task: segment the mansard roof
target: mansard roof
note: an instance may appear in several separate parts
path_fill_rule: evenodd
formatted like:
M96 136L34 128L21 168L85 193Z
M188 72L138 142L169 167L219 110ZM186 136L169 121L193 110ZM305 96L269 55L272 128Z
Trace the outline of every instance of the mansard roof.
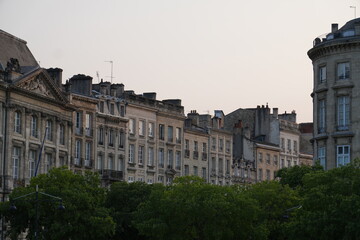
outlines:
M28 70L26 67L30 67L34 68L39 66L38 63L27 46L27 42L8 33L0 29L0 70L5 70L6 67L11 58L18 60L19 64L24 72Z

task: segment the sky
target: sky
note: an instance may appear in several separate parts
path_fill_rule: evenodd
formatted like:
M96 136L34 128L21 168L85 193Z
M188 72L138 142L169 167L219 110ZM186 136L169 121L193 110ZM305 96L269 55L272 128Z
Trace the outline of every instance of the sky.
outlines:
M85 74L93 77L93 82L98 83L97 74L106 81L111 81L111 65L108 61L113 61L113 83L123 83L126 90L133 90L138 94L145 92L157 92L157 100L181 99L186 113L195 110L201 114L208 113L213 114L213 110L222 110L227 114L239 108L250 108L267 104L271 108L279 108L280 113L296 111L298 122L312 122L312 100L310 96L313 86L313 75L312 64L306 53L312 47L312 42L317 36L330 32L332 23L338 23L340 27L355 17L355 10L360 13L360 0L261 0L255 1L233 0L33 0L0 0L0 29L25 40L32 53L43 68L58 67L63 69L63 82L77 74ZM358 9L350 8L355 5Z

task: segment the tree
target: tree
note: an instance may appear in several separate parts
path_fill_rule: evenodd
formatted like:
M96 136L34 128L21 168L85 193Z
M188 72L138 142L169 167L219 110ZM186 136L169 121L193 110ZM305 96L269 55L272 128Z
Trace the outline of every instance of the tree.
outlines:
M39 224L38 233L39 239L104 239L108 239L114 232L115 225L108 211L104 206L106 189L100 187L100 181L98 175L88 172L83 175L75 174L70 171L63 168L54 168L47 174L43 174L36 177L32 178L29 186L16 188L10 195L10 201L15 198L35 191L35 186L38 185L39 191L59 197L63 199L63 203L66 208L64 212L56 209L58 204L51 201L48 197L39 194ZM1 203L1 211L9 222L9 230L7 233L12 239L16 239L20 233L27 232L27 239L33 239L35 228L35 221L36 215L34 198L33 195L15 201L17 209L15 212L9 210L9 203Z
M263 239L266 235L266 230L263 225L259 224L258 214L259 210L254 201L252 201L245 196L236 192L233 188L206 184L201 178L195 177L181 177L175 179L173 185L164 190L156 190L152 191L149 200L141 204L135 214L135 220L134 222L140 233L147 236L151 239L190 240L197 239L201 240L220 239Z
M359 163L355 161L355 163L333 169L323 172L315 172L305 175L303 181L303 195L302 208L297 211L297 213L291 221L290 235L292 239L358 239L360 235L360 230L358 227L360 223L360 172Z
M300 165L302 166L296 165L295 166L288 168L283 168L278 171L276 175L276 176L280 178L280 183L284 185L288 184L291 188L302 187L303 183L303 178L306 174L314 172L323 171L323 167L319 164L316 164L312 166L304 165Z
M286 217L290 214L289 210L299 205L300 203L300 199L297 191L292 189L287 185L283 185L276 181L267 181L252 185L247 187L246 191L242 193L248 195L249 198L254 199L261 210L260 216L269 233L268 239L274 239L278 240L282 239L286 239L286 232L285 230L287 226Z
M111 215L116 223L116 232L112 239L130 239L134 240L141 239L146 239L146 237L140 235L138 231L133 225L133 214L137 209L140 203L144 202L150 197L151 191L155 188L159 189L159 190L164 188L164 186L157 184L151 185L140 182L129 183L125 182L119 182L111 185L109 193L107 195L106 203L106 207L111 210Z

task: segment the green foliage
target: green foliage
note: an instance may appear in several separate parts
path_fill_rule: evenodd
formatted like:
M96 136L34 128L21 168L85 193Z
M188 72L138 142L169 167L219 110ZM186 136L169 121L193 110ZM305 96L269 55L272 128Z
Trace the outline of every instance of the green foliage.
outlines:
M95 174L88 172L84 175L79 175L62 168L56 168L51 170L48 174L42 174L32 179L30 186L16 188L10 195L10 200L15 198L35 191L35 186L39 185L39 191L59 197L63 199L63 203L66 208L64 212L57 209L58 203L48 200L53 200L52 198L39 194L39 226L38 230L39 234L39 238L52 239L108 239L114 232L115 223L109 214L109 210L104 207L104 202L106 195L106 190L100 187L100 182L99 177ZM9 211L9 203L3 203L1 206L1 211L10 222L10 231L7 232L12 239L17 239L18 234L27 230L27 239L33 239L35 229L36 207L34 200L36 195L32 195L15 201L17 208L15 212Z
M130 239L134 240L139 239L147 239L143 236L139 235L138 231L133 225L133 214L137 209L138 205L148 199L153 189L161 189L165 186L156 184L154 185L149 185L142 182L126 183L128 182L119 182L111 185L110 190L107 196L106 203L106 207L111 210L111 215L116 223L116 232L112 239Z
M358 163L348 165L323 172L315 172L305 175L303 181L303 198L302 207L292 221L290 235L292 239L358 239L360 235L360 230L358 227L360 223L360 171Z
M281 178L280 179L280 183L284 185L288 184L291 188L302 187L303 183L303 178L306 174L314 172L323 171L323 167L321 165L317 164L313 166L303 165L299 166L299 164L289 168L284 168L280 169L277 173L277 177Z
M211 239L265 239L267 232L264 225L260 224L258 217L260 211L255 202L243 195L239 194L232 188L205 184L200 178L194 177L181 177L176 180L174 184L166 189L157 189L152 192L148 201L140 205L135 214L135 225L143 235L147 236L151 239L166 239L175 240L200 239L204 240Z
M292 189L287 185L283 185L276 181L266 181L248 187L244 194L248 195L250 198L254 199L261 210L260 219L262 219L269 233L268 239L286 239L286 234L285 230L287 226L286 219L283 217L290 214L287 210L292 208L300 204L300 199L296 191Z

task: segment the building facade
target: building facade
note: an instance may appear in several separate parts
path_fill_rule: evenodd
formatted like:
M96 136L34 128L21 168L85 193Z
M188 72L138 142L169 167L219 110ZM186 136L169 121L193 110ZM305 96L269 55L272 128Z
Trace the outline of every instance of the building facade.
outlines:
M360 70L358 66L360 63L360 19L358 18L348 22L338 30L338 24L332 24L331 32L314 39L313 46L308 52L308 56L312 60L314 76L313 79L313 90L312 94L313 102L313 111L314 133L313 141L314 147L314 159L319 161L326 170L347 164L353 159L360 157L360 115L357 105L360 101L359 89L360 87Z

